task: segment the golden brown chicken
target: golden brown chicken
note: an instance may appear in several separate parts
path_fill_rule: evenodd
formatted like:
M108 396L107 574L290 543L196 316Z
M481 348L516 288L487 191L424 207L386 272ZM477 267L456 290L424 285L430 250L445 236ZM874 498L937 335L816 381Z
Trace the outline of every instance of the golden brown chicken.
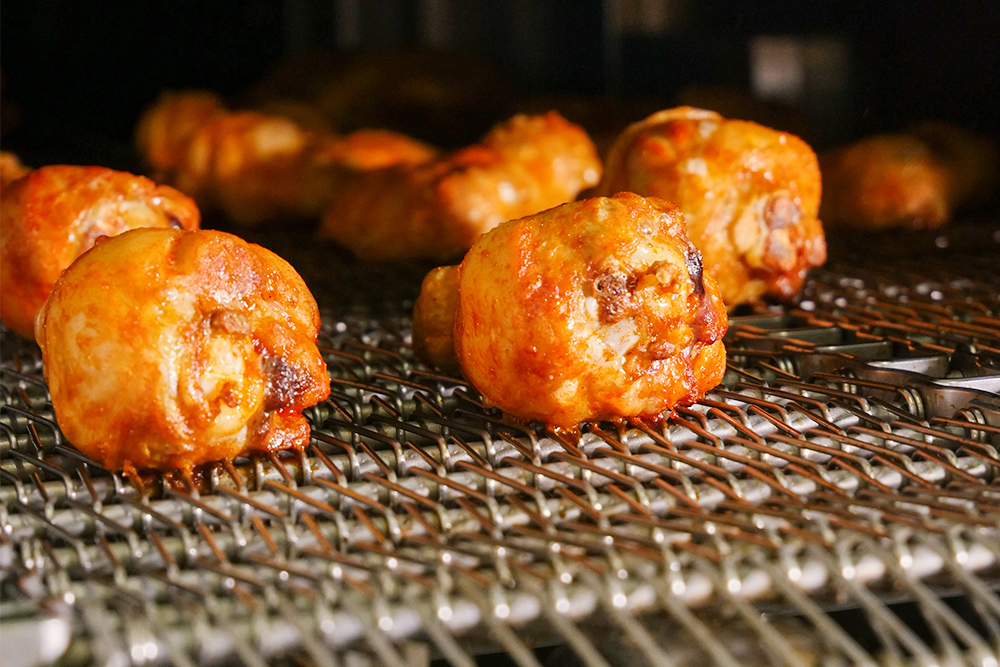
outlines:
M820 214L831 227L876 230L898 227L914 229L936 228L951 220L957 210L987 203L995 193L999 175L997 148L989 139L947 123L930 121L912 125L905 133L870 136L821 156L824 193Z
M264 116L254 112L235 112L214 117L194 130L185 145L173 182L179 189L195 198L203 208L219 209L236 222L250 224L276 219L286 213L288 217L306 219L320 214L328 186L318 171L311 171L309 153L315 150L318 137L303 130L295 123L285 118Z
M387 131L362 131L341 137L325 133L308 131L288 118L249 111L229 112L210 94L195 92L165 95L141 117L136 135L140 150L156 173L164 174L170 183L196 199L202 208L217 208L235 222L250 225L276 220L317 220L345 173L400 164L413 164L427 161L436 155L435 149L408 137Z
M462 149L440 160L412 167L396 167L359 174L345 183L323 217L321 236L338 242L362 259L395 260L410 258L450 259L467 250L478 237L502 222L529 215L574 199L581 191L598 183L602 167L587 133L554 112L536 116L518 115L492 129L481 143Z
M714 279L702 269L700 253L688 239L681 210L664 200L623 193L611 198L595 198L566 204L526 218L504 223L478 240L458 267L432 274L424 283L415 318L414 345L428 359L449 359L443 341L452 333L455 356L463 373L488 401L512 415L569 428L583 421L618 417L655 416L676 405L693 403L720 381L726 368L722 338L728 325L726 311ZM440 293L457 289L457 297Z
M793 297L801 287L808 269L826 262L826 245L822 226L817 216L821 187L817 158L809 146L798 137L747 121L727 120L711 111L682 107L659 112L627 128L612 148L605 167L605 176L595 192L606 195L622 191L660 197L676 203L684 213L690 238L703 254L706 271L716 278L727 306L756 301L766 295L786 299Z
M0 318L10 328L28 338L33 336L35 317L61 272L102 236L112 236L133 228L150 227L197 229L200 223L199 211L192 200L171 187L159 185L144 177L100 167L53 165L37 169L3 189L0 205Z
M830 228L844 227L874 230L900 226L916 229L938 227L951 217L947 173L925 142L910 134L872 136L823 156L822 163L824 193L821 214Z
M24 176L32 170L23 164L15 153L7 151L0 151L0 191L4 190L10 184L14 181Z
M400 165L405 166L422 164L436 158L438 154L437 150L425 144L395 132L379 129L360 129L349 134L330 138L320 143L317 151L316 162L323 166L330 165L346 169L348 173L380 169Z
M223 232L140 229L101 241L62 274L38 318L36 332L55 414L62 431L74 446L110 469L189 469L203 462L231 458L251 451L306 447L311 429L301 410L328 397L330 387L325 363L316 346L320 318L316 303L304 282L289 264L270 251Z
M458 305L460 274L458 266L443 266L431 270L423 280L419 296L415 304L412 322L412 343L415 355L424 362L446 371L456 371L460 369L454 348L453 328Z
M136 129L136 145L150 168L155 179L164 182L173 182L176 170L184 158L188 142L197 130L214 118L225 115L227 111L222 99L213 92L192 90L179 92L168 91L161 94L158 100L143 112Z
M231 220L247 225L279 219L315 220L320 217L346 171L371 169L398 164L419 164L432 158L437 153L431 148L406 136L386 131L362 131L346 137L333 137L307 132L286 118L264 116L254 112L236 112L212 120L197 130L191 138L175 179L176 186L206 205L218 206Z

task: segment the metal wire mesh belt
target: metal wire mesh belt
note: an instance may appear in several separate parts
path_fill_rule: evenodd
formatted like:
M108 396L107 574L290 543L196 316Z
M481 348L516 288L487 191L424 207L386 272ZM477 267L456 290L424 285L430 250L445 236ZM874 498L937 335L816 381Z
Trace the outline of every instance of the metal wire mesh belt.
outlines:
M869 240L863 254L845 242L792 306L760 308L732 317L726 380L704 400L658 421L587 424L576 434L506 421L459 378L439 375L412 360L408 314L423 270L354 266L329 249L298 251L275 240L311 284L325 312L321 343L332 380L332 397L309 411L313 443L303 454L269 455L211 466L195 476L111 475L72 449L56 427L36 347L5 332L2 341L0 570L5 636L34 657L98 663L395 665L431 663L517 665L996 664L1000 635L1000 239L989 227L969 225L899 250L900 239Z

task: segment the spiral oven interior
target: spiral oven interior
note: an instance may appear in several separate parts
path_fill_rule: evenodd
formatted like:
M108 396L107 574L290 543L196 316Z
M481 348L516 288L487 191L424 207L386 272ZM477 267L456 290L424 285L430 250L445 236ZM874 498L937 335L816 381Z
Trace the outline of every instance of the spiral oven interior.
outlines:
M309 448L207 465L192 474L111 474L72 448L56 424L36 345L3 328L0 373L0 636L10 664L588 665L842 665L996 665L1000 649L1000 228L995 203L934 231L828 233L829 258L792 302L741 306L731 313L726 377L702 401L654 420L587 423L576 434L508 420L459 376L441 373L414 359L410 315L428 264L361 262L299 227L241 228L238 233L284 256L303 276L321 307L320 347L331 377L331 398L306 411L313 432ZM962 30L996 39L997 11L985 1L929 18L919 5L857 16L781 3L584 2L568 21L554 3L280 2L280 19L250 34L280 40L274 56L318 45L331 33L341 47L453 44L463 27L495 25L499 37L483 41L516 84L550 103L558 80L587 94L610 93L631 111L693 83L745 83L773 109L791 110L820 147L946 111L949 119L997 135L997 61L979 62L983 41L957 39ZM25 79L16 55L4 52L5 75L22 120L3 139L39 162L57 154L62 138L86 160L128 167L120 118L78 118L52 135L61 118ZM582 74L555 54L568 24L601 46L569 50L593 70ZM899 46L950 40L953 47L899 57ZM3 29L45 23L13 12ZM242 67L224 59L198 82ZM240 17L266 16L269 5L248 3ZM49 53L22 36L12 42L33 55ZM873 21L885 40L859 28ZM673 86L657 90L657 71ZM212 54L233 34L221 32ZM938 89L918 94L919 80Z

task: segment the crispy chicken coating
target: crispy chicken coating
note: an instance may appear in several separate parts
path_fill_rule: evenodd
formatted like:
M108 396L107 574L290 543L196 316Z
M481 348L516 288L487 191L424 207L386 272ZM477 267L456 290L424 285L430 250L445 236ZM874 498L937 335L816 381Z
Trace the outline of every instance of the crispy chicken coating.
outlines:
M195 198L203 208L217 208L236 223L252 225L275 220L318 220L340 181L351 171L425 162L436 155L435 149L406 136L387 131L364 130L343 137L307 130L288 118L249 111L229 112L211 94L195 93L166 95L145 113L138 126L137 141L144 156L157 173L163 173L174 186Z
M623 193L611 198L595 198L571 203L498 226L477 241L459 267L433 273L425 282L417 307L437 315L421 320L428 326L414 329L414 346L446 360L437 344L453 333L455 355L463 373L488 401L514 416L571 428L583 421L620 417L655 416L676 405L693 403L720 381L726 368L722 338L728 325L726 311L714 279L702 269L700 252L688 240L681 211L667 201ZM457 306L449 312L453 297L434 292L454 290L457 282Z
M53 165L37 169L3 189L0 207L0 318L10 328L29 339L33 336L35 317L61 272L102 236L111 236L139 227L198 229L201 215L192 200L169 186L158 185L144 177L100 167Z
M823 156L822 165L824 192L821 214L830 227L844 227L874 230L900 226L916 229L938 227L951 217L952 202L949 197L948 175L927 144L915 136L899 134L872 136Z
M435 161L412 167L401 166L358 174L345 183L324 214L320 236L336 241L361 258L372 260L397 260L409 258L450 259L466 251L479 236L505 221L529 215L574 199L581 191L598 183L602 166L587 133L554 112L536 116L518 115L492 129L480 144L470 146Z
M826 260L826 245L822 226L817 216L821 187L817 158L809 146L798 137L747 121L726 120L714 112L685 107L662 111L628 127L619 137L608 156L603 180L595 192L605 195L623 191L664 198L679 205L686 219L690 238L702 252L706 271L716 278L727 307L758 300L766 295L788 300L799 291L809 268L821 265Z
M15 153L7 151L0 151L0 192L14 181L24 176L32 170L23 164Z
M320 318L315 300L294 268L274 253L224 232L141 229L103 240L64 271L39 315L36 332L57 421L72 445L110 469L183 469L253 451L306 447L311 429L301 411L329 396L329 376L316 344Z
M414 306L412 326L412 343L416 357L428 364L447 371L456 371L460 369L454 350L453 330L458 305L460 274L458 266L443 266L431 270L423 280L418 298Z

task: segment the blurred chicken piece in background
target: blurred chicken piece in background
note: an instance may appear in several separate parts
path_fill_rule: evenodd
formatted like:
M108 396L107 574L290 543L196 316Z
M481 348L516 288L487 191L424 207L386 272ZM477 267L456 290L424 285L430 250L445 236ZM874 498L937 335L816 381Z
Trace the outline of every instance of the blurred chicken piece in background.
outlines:
M485 60L467 53L402 50L352 54L326 49L294 56L283 61L268 73L243 96L243 106L264 110L278 108L292 109L296 120L312 123L324 122L342 131L376 127L394 130L441 146L456 146L468 143L480 136L498 119L510 115L514 109L514 88Z

